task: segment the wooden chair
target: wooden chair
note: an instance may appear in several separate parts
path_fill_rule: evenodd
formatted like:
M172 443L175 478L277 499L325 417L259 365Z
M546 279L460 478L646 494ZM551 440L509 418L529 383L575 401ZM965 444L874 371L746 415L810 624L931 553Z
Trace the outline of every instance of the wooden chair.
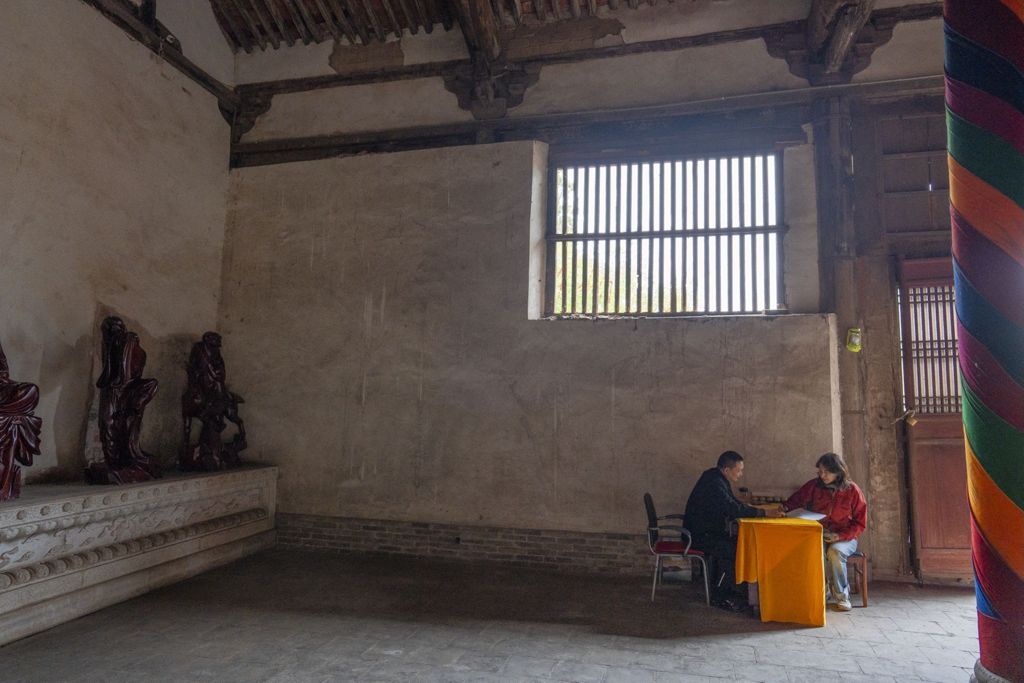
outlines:
M863 607L868 607L868 557L866 553L858 551L848 557L847 562L848 570L852 571L851 593L860 593Z

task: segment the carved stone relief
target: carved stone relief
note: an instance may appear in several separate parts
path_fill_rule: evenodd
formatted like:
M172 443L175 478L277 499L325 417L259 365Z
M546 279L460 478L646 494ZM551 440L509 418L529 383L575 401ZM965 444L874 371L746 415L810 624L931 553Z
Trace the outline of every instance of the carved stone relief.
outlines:
M73 496L5 511L0 516L0 569L9 570L24 566L197 524L253 509L273 510L273 483L269 477L276 476L276 470L268 467L233 474L136 486L130 489L103 496Z

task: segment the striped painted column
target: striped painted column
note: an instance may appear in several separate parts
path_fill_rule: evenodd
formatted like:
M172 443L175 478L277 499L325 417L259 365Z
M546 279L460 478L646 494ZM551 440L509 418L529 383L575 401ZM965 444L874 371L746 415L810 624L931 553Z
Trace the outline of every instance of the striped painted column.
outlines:
M1024 0L945 0L945 69L952 228L963 408L981 656L978 679L1024 681Z

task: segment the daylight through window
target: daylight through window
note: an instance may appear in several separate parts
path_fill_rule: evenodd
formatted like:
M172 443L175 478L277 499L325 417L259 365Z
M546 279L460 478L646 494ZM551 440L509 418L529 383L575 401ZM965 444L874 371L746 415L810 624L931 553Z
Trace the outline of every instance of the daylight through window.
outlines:
M781 167L779 155L770 153L708 158L680 158L657 161L557 165L552 171L553 183L548 231L548 312L553 315L638 315L749 314L783 310L782 264Z

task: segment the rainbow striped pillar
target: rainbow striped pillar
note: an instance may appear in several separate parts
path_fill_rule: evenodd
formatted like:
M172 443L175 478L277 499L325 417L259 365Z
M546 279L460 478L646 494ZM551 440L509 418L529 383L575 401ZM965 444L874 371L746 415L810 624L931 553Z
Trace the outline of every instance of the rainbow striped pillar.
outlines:
M981 656L978 677L1024 682L1024 0L945 0L945 44L946 94L954 268L963 408Z

